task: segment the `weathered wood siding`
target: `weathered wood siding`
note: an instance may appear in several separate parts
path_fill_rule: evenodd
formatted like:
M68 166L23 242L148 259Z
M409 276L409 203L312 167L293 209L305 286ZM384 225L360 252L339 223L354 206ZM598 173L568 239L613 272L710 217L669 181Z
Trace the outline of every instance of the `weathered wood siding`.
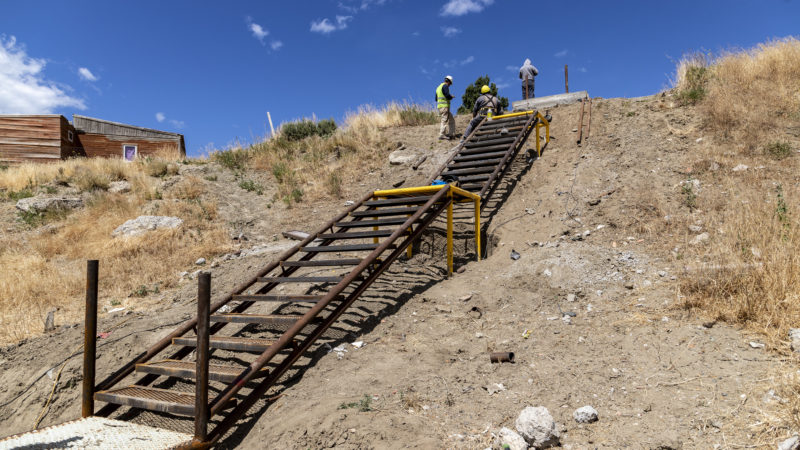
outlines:
M153 156L167 156L179 154L181 150L179 142L173 139L146 138L138 137L108 135L92 133L80 133L79 138L80 142L87 157L93 157L122 158L123 154L123 145L135 145L138 147L137 152L138 157Z
M62 140L66 141L66 133L65 124L68 128L70 123L61 115L0 115L0 162L9 162L16 163L28 161L57 161L62 159Z

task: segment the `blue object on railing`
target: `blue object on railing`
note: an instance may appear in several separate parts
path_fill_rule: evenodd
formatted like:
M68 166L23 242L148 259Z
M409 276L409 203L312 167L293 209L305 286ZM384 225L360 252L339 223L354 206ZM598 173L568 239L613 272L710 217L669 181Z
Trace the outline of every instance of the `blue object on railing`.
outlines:
M442 185L447 184L442 180L434 180L431 185L434 186L438 185Z

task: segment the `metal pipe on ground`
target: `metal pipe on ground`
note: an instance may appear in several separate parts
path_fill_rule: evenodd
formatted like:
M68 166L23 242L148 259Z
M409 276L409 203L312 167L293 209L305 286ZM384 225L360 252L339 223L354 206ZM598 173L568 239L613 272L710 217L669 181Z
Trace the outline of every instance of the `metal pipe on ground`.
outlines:
M491 352L490 355L490 361L493 363L499 363L508 362L513 363L515 356L513 352Z

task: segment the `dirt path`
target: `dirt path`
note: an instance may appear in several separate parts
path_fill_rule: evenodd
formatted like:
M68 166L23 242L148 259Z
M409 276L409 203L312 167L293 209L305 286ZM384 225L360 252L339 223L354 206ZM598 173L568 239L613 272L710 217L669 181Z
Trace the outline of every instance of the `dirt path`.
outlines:
M677 281L685 274L672 249L686 245L689 236L673 223L684 215L676 191L686 159L696 138L689 110L668 108L659 96L641 99L596 100L591 138L582 148L574 144L577 106L554 108L553 140L546 153L527 170L518 161L514 173L520 177L487 228L494 245L487 260L470 263L450 280L414 277L428 270L436 274L437 255L424 252L395 269L409 279L390 288L393 279L377 286L358 308L363 315L341 342L364 341L362 349L346 344L347 352L322 354L274 403L251 414L246 434L227 439L221 447L258 448L271 441L290 448L484 448L492 444L492 434L504 425L513 428L513 421L524 406L546 406L562 428L564 448L731 448L763 442L761 424L774 409L775 400L767 394L778 358L748 344L753 339L722 323L707 328L677 307ZM47 397L62 360L82 340L79 327L61 328L57 333L0 350L0 436L30 429ZM172 330L171 324L193 314L194 285L187 283L152 312L105 318L100 328L113 331L99 350L98 379ZM398 140L432 152L432 156L418 172L406 167L388 167L366 179L358 192L404 178L409 185L424 179L448 147L432 139L434 126L394 130ZM43 421L45 425L75 418L79 412L80 354L66 364L53 403ZM219 296L273 258L275 250L225 262L214 270ZM573 410L589 404L599 411L600 422L581 426L572 419ZM342 206L302 205L298 210L320 223ZM253 235L273 234L269 220L254 209ZM517 358L514 364L490 364L489 351L513 351ZM491 394L486 388L496 384L504 388ZM509 258L512 249L520 254L518 261ZM398 286L405 295L394 299Z

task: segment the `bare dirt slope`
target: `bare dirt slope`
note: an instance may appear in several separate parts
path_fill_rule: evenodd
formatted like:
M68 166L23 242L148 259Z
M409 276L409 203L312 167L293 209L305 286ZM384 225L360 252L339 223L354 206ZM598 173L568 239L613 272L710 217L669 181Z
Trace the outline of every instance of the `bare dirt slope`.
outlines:
M583 147L576 146L577 105L552 109L554 141L531 167L518 160L489 223L490 257L478 263L462 255L463 272L446 281L441 275L442 257L435 236L428 236L414 259L401 263L358 304L360 317L346 323L345 352L318 351L311 364L278 393L276 401L253 412L241 430L222 443L222 447L259 448L276 441L289 448L486 448L500 427L510 427L524 406L546 406L561 426L564 448L737 448L761 444L773 447L780 431L765 431L778 399L768 394L779 359L749 344L754 338L723 324L706 324L678 309L677 282L685 275L679 254L692 237L686 229L687 215L680 199L680 183L695 142L696 120L691 109L670 107L668 98L656 96L639 99L595 100L591 137ZM56 332L0 351L0 436L30 429L47 399L63 360L81 342L81 327L63 327ZM101 329L112 331L100 346L99 378L172 330L172 324L192 315L193 284L188 282L175 292L166 294L155 310L101 319ZM422 181L443 157L448 146L434 140L436 126L391 130L398 141L430 152L431 158L418 170L387 166L344 193L346 198L407 178L406 186ZM79 412L80 355L66 363L43 425L76 418ZM222 262L214 271L215 296L220 296L276 255L272 251ZM281 227L323 222L342 205L300 205L301 218L279 218ZM584 405L596 407L601 420L588 426L575 423L571 412ZM269 209L262 215L254 208L253 235L275 234ZM517 357L514 364L490 364L489 351L513 351ZM366 342L361 349L348 344L356 340ZM520 254L518 261L510 258L512 249Z

